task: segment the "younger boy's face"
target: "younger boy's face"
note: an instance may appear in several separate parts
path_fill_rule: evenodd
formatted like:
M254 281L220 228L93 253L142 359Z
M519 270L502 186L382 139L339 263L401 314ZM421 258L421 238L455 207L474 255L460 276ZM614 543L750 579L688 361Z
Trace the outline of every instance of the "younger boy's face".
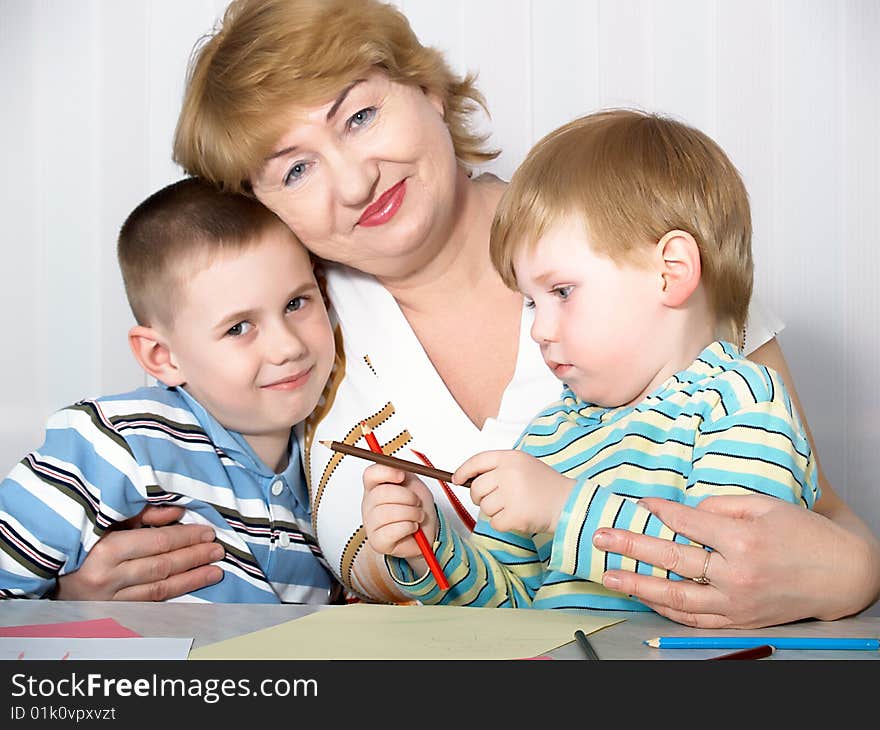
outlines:
M185 387L224 427L241 433L256 449L255 440L288 440L291 427L305 418L315 407L330 373L334 356L334 338L306 249L280 224L263 235L262 239L243 250L217 255L206 268L199 269L186 281L168 338L169 348L184 380Z
M661 281L657 271L614 260L594 251L584 226L580 220L569 218L547 231L530 250L522 249L514 261L518 286L536 312L531 336L539 344L547 366L584 401L608 407L615 407L635 402L647 394L646 389L663 364L652 360L651 353L660 311L657 293Z

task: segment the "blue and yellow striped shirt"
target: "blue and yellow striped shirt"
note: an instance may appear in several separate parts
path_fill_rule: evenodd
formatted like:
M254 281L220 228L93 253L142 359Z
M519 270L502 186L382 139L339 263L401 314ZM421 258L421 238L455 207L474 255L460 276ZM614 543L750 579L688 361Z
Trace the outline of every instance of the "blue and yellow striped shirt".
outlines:
M709 495L760 493L811 508L819 495L815 462L805 434L779 374L742 357L731 343L714 342L686 369L679 372L635 406L604 408L582 402L566 386L561 399L536 416L515 445L576 481L554 534L501 533L493 530L482 515L470 540L450 530L441 513L437 552L451 589L442 592L429 573L419 579L405 561L389 557L386 561L394 579L411 595L424 603L498 607L583 608L603 610L648 610L643 604L601 586L601 576L606 569L621 568L675 579L681 576L592 547L592 535L599 527L616 527L688 544L688 538L674 533L635 501L641 497L661 497L693 506Z

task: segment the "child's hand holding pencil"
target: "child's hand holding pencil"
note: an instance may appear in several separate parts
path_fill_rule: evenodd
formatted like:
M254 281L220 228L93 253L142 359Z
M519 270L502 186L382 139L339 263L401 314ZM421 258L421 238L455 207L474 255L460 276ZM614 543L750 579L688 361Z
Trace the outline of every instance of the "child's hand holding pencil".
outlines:
M555 532L559 518L575 484L575 480L568 478L538 459L521 451L511 450L497 450L478 453L467 460L454 472L452 480L455 484L471 483L470 492L471 498L485 516L494 530L505 532L514 531L529 533L550 533Z
M415 475L383 464L372 464L363 473L364 492L362 503L362 515L363 523L370 546L378 552L406 559L417 573L423 573L428 569L415 538L416 531L420 526L431 545L435 541L438 529L438 523L432 494L426 485Z

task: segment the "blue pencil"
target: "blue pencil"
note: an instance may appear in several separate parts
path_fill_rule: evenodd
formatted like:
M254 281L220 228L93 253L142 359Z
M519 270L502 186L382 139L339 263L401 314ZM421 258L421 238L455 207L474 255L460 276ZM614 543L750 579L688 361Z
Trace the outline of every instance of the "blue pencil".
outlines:
M665 649L741 649L766 644L771 645L777 649L830 650L880 650L880 640L873 638L813 637L779 637L763 636L741 637L699 636L690 637L657 637L643 642L651 647Z

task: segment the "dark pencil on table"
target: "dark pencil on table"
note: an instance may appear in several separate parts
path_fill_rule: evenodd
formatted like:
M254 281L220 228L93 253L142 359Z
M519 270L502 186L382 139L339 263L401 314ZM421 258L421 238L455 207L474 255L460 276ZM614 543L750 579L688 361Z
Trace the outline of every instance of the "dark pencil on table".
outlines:
M451 483L453 474L450 472L438 469L419 463L401 459L382 453L377 453L337 441L320 440L321 444L337 452L364 459L396 468L409 472ZM472 480L468 480L461 486L470 487Z
M772 655L775 651L775 647L766 644L748 648L709 658L709 660L748 660L765 658Z
M588 660L599 660L599 657L585 634L582 630L576 630L574 633L576 639L579 645L584 652Z

